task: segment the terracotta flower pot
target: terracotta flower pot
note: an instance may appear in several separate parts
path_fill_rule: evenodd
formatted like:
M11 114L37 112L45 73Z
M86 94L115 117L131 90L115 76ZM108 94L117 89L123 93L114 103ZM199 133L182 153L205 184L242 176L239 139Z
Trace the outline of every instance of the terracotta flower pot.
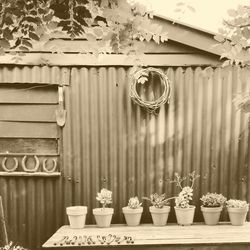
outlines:
M247 205L246 207L240 208L235 208L227 207L227 209L229 216L231 224L235 226L240 226L245 224L247 212L248 212L249 208Z
M127 207L123 207L122 209L126 222L128 226L138 226L140 224L141 216L143 211L143 207L140 207L136 209L129 208L127 205Z
M170 211L170 206L165 206L162 208L157 208L154 206L150 206L149 209L150 212L152 217L153 223L156 226L165 226L167 222L169 213Z
M70 225L70 228L84 228L85 224L86 217L87 211L87 207L85 206L71 206L66 208L66 212L68 216Z
M178 224L183 226L186 225L191 225L193 223L195 208L195 206L191 206L188 208L179 208L175 206L174 208L175 210L177 221Z
M92 210L98 227L104 228L109 227L110 227L111 222L113 213L114 213L114 209L112 208L96 208Z
M201 206L201 210L203 214L204 220L206 225L214 225L218 224L220 217L221 212L223 208L222 206L220 207L207 207Z

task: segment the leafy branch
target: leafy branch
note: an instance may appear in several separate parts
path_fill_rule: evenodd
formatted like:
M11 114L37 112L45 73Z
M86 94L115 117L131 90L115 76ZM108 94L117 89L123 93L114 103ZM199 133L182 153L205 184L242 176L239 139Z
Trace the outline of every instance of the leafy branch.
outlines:
M152 23L153 13L144 6L136 2L128 3L127 1L109 0L13 0L0 2L0 49L2 54L10 49L14 49L22 51L28 51L33 48L33 42L39 41L46 42L56 34L70 37L71 39L82 38L92 41L103 41L103 47L97 52L134 53L138 53L139 50L138 41L154 41L158 43L167 41L168 36L161 26Z

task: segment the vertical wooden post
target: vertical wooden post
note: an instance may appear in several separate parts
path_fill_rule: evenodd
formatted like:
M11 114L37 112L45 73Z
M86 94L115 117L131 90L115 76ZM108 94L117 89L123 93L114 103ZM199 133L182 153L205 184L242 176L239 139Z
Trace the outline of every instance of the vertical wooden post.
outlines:
M0 246L3 245L7 245L8 243L8 237L6 227L4 215L2 200L2 198L0 195Z

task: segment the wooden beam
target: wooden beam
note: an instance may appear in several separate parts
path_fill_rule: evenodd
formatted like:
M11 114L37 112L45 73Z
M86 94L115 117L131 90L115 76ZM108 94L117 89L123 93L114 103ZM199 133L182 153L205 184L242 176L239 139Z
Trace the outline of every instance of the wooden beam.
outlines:
M21 156L30 154L33 155L43 155L50 156L48 155L54 156L58 155L58 140L56 139L49 139L25 138L27 139L19 138L0 138L0 155L5 155L3 156L9 155L16 156L20 155Z
M27 172L8 172L0 171L0 176L4 176L8 177L6 176L15 177L13 176L20 177L57 177L61 176L61 173L59 172L48 173L42 172L29 173Z
M4 212L3 207L2 198L0 195L0 246L3 246L8 244L8 237L6 227Z
M3 103L34 104L57 104L58 102L58 96L57 87L55 86L49 86L41 87L41 85L37 86L31 86L27 84L21 84L23 83L16 84L6 83L2 83L4 84L0 84L0 104Z
M22 122L6 122L0 121L0 137L7 138L58 138L59 136L58 127L56 123L42 123Z
M154 20L155 23L162 26L164 31L168 32L168 38L173 41L184 44L185 45L210 53L220 56L223 51L220 47L216 46L218 43L214 38L214 34L198 29L183 24L178 22L173 22L173 20L169 20L161 17L156 17Z
M15 105L4 104L0 105L0 121L18 121L39 122L56 122L55 111L57 109L57 105L20 105L22 104Z
M79 54L51 54L47 53L39 54L40 53L32 54L27 54L21 58L22 60L14 64L21 65L43 65L43 61L46 61L48 65L53 66L119 66L132 66L136 64L142 64L150 66L215 66L219 66L221 63L218 58L219 57L200 54L173 54L147 55L143 55L139 57L141 58L131 56L121 55L101 55L97 57L93 55ZM1 64L13 64L11 55L6 55L1 57Z
M48 53L55 50L55 48L62 52L78 53L82 51L86 53L92 52L96 50L95 48L103 46L100 41L89 41L82 39L73 40L67 39L54 39L49 41L45 44L36 44L31 51L35 52L42 51ZM165 43L158 44L152 41L148 42L140 42L140 50L143 50L144 53L165 54L181 54L179 53L186 54L197 53L198 51L197 49L178 43L172 41L168 41Z

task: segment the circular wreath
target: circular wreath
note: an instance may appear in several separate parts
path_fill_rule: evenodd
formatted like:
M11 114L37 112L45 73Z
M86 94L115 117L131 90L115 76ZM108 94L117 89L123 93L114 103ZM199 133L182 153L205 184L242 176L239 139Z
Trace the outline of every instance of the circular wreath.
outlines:
M170 82L166 74L161 70L155 68L149 67L151 68L140 68L135 70L131 73L130 90L130 96L134 103L138 104L139 105L145 109L150 113L156 113L156 111L159 107L167 102L169 103L170 97ZM153 73L159 76L164 87L163 92L160 97L155 100L151 101L143 100L139 95L137 91L137 84L144 84L148 79L150 73Z

